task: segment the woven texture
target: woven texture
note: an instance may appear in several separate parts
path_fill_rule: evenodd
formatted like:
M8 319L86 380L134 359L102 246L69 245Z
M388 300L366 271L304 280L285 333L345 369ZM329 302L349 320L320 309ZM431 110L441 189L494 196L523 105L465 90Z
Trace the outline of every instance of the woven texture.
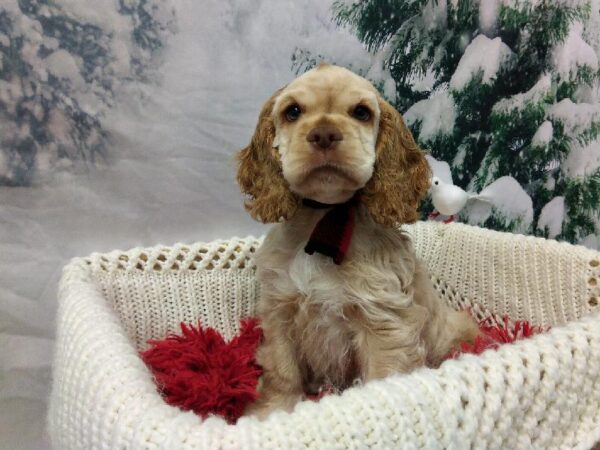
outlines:
M215 327L229 338L237 332L239 318L254 314L259 289L254 278L253 256L261 239L236 239L203 244L133 249L74 259L66 268L60 285L57 341L48 428L55 450L130 449L393 449L406 448L449 449L475 448L510 449L591 448L600 437L600 254L584 248L530 237L500 233L459 224L420 223L406 227L442 298L455 307L470 307L479 318L499 319L503 315L541 325L552 325L551 331L477 356L467 355L446 362L437 370L423 368L403 376L394 376L345 391L342 395L299 404L293 413L276 412L263 422L243 417L234 427L215 417L202 421L199 417L164 404L149 373L137 354L149 338L161 338L184 322L201 322Z

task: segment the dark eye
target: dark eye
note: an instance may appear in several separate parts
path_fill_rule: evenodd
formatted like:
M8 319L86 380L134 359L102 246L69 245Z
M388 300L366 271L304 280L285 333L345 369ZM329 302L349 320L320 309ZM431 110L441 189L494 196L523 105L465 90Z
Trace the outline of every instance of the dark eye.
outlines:
M434 183L435 185L439 185L439 181L435 181Z
M284 114L286 120L290 122L294 122L295 121L299 118L301 114L301 110L299 106L297 104L293 104L291 105L285 109Z
M366 121L370 119L371 117L371 111L366 106L362 105L357 105L352 112L352 116L358 120L362 121Z

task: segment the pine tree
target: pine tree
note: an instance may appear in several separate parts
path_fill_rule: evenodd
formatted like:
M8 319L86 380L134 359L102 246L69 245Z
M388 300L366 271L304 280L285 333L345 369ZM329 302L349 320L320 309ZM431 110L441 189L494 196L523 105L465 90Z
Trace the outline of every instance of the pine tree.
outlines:
M590 1L458 0L365 0L352 2L335 2L333 12L337 24L351 28L373 56L373 65L362 72L380 87L388 86L383 92L405 117L420 145L436 159L448 162L455 184L472 191L480 191L502 177L509 176L515 179L531 199L533 213L529 218L510 215L512 193L495 192L500 197L494 208L484 214L472 208L462 212L463 220L498 229L523 232L590 244L590 239L599 234L600 212L600 107L597 96L600 76L597 54L589 44L591 33L599 30L584 27L592 11ZM296 68L309 68L310 52L296 51ZM393 89L389 88L389 79L393 80Z
M28 186L38 179L61 169L84 169L105 159L109 138L102 125L103 116L115 100L119 86L132 80L144 80L148 75L150 62L157 55L168 33L172 18L170 12L161 15L157 0L118 0L109 10L93 11L101 6L89 5L89 11L97 23L77 15L78 8L72 7L68 2L45 0L19 0L0 6L0 186ZM115 17L123 17L123 22L110 21ZM159 18L153 17L149 12L155 13Z

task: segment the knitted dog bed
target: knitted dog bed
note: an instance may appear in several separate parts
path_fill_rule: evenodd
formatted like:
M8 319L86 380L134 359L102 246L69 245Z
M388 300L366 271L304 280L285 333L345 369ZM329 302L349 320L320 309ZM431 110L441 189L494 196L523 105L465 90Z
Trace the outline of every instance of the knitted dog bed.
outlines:
M202 421L197 415L167 405L160 396L148 370L138 355L150 339L159 339L178 329L181 322L201 322L216 328L228 339L236 333L240 318L254 315L259 290L254 275L253 254L261 243L260 239L234 239L203 244L139 248L74 259L65 269L59 291L58 332L49 415L49 432L54 449L324 449L370 448L377 449L418 448L436 449L467 448L591 448L600 437L600 252L537 238L495 232L460 224L446 225L429 222L406 227L442 298L456 308L469 308L480 319L489 318L500 322L503 316L551 327L550 331L478 355L466 355L447 361L438 369L421 368L407 375L397 375L346 390L343 394L300 403L292 413L276 412L262 422L244 416L234 426L215 416Z

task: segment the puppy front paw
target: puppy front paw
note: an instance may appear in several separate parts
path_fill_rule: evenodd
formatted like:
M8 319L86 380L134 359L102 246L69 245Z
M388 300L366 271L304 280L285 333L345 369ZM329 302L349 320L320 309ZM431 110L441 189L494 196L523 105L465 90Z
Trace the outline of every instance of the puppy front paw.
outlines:
M302 396L298 394L288 394L276 393L278 394L266 395L261 394L261 396L258 400L247 407L244 413L245 416L252 416L262 421L272 413L277 410L288 412L292 412L296 404L302 400Z

